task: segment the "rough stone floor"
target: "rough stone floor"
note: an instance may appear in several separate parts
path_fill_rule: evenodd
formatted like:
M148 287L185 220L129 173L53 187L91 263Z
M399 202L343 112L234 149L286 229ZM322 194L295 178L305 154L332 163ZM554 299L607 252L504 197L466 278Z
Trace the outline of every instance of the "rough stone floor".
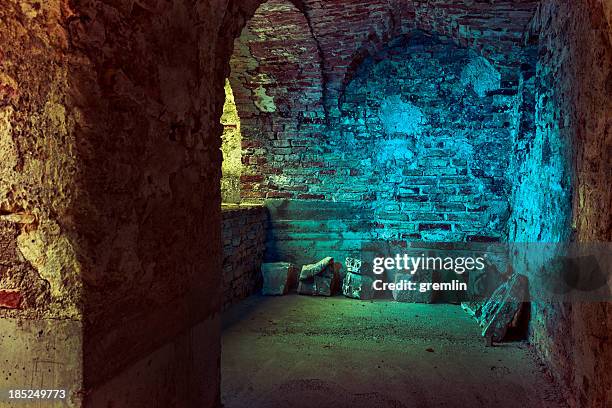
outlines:
M290 295L282 297L252 297L230 309L224 316L222 364L222 397L225 408L306 408L388 408L420 407L497 408L513 407L528 408L565 407L558 399L558 393L524 343L503 344L492 348L485 348L477 326L458 306L397 303L390 301L359 301L341 297L323 298Z

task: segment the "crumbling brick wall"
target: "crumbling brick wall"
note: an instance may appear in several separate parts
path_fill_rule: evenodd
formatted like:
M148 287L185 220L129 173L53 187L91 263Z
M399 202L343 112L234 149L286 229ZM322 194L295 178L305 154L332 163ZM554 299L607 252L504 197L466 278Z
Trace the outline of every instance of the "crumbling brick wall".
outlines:
M271 198L296 198L308 188L303 184L298 186L287 183L274 183L277 177L286 178L291 170L302 166L306 159L302 156L309 146L321 145L320 135L312 132L311 122L324 122L322 93L323 83L319 51L305 16L297 7L285 0L272 0L263 4L248 23L235 45L231 61L231 73L230 80L241 123L243 153L242 158L241 195L244 200Z
M329 2L305 1L300 8L288 1L274 0L261 6L236 42L231 64L232 73L230 78L242 124L244 173L241 186L243 198L256 200L282 198L336 200L332 193L335 180L347 171L358 172L359 161L347 166L336 162L337 146L333 143L345 137L346 128L342 126L347 114L340 111L346 89L357 69L368 55L373 57L393 40L417 30L440 35L489 59L500 73L503 91L497 94L497 100L515 93L520 63L523 57L521 41L524 28L533 10L533 3L510 4L505 2L493 5L481 4L478 9L479 17L464 2L403 2L391 5L387 2ZM487 34L493 28L504 34Z
M414 32L364 61L343 93L338 137L329 137L328 144L332 152L322 157L330 167L320 171L319 178L325 177L325 181L311 187L312 191L338 201L354 201L371 207L376 225L373 238L413 241L472 241L485 242L505 240L504 231L508 214L509 181L506 177L510 158L511 130L516 90L515 83L503 77L500 71L477 53L455 45L452 41L420 32Z

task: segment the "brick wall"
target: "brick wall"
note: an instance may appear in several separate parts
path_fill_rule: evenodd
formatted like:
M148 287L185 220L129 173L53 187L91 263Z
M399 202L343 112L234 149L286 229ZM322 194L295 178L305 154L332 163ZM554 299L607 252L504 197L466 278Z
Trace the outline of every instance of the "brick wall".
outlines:
M326 182L330 177L341 173L325 158L325 150L330 148L328 139L341 137L341 105L346 87L365 58L376 54L394 39L418 29L441 34L489 58L500 72L502 81L514 88L522 58L521 36L534 8L533 2L484 4L479 3L476 10L460 1L416 3L406 2L391 5L385 1L363 2L345 1L329 2L305 1L301 10L287 1L275 0L263 4L256 12L235 44L231 61L232 73L230 78L243 128L243 161L245 168L242 178L242 199L288 198L309 199L334 199L324 194L310 191L312 186Z
M337 102L345 84L349 82L353 71L365 55L373 55L395 37L418 29L451 37L458 43L479 51L485 56L501 66L512 67L517 65L516 56L520 53L522 33L533 13L536 1L518 1L507 0L491 2L473 2L461 0L439 0L417 1L391 0L359 1L346 0L332 1L304 0L305 9L312 22L313 31L318 40L324 57L323 74L326 81L325 104L331 116L337 114Z
M346 44L338 37L337 49L328 56L320 46L328 37L350 35L342 31L317 35L323 23L309 14L317 11L307 9L306 15L287 3L276 1L261 6L235 44L230 77L242 126L243 150L242 199L249 201L291 199L299 201L289 207L292 211L275 241L273 253L290 255L289 247L300 255L320 247L315 257L326 256L323 245L292 221L304 220L300 213L308 210L306 201L319 201L319 209L334 202L347 203L352 211L337 219L328 219L326 230L354 242L340 246L354 248L361 242L380 238L397 241L496 241L505 239L509 187L506 178L510 155L511 134L516 123L516 109L521 50L490 61L482 57L483 52L458 45L455 36L439 36L403 27L399 35L384 45L378 44L352 63L335 97L333 112L324 103L333 85L323 71L329 57L343 51L351 55L360 49L360 42ZM359 232L344 229L343 217L366 212L370 215L370 228L360 228ZM389 123L405 123L407 128L387 129ZM351 41L362 31L352 26ZM368 30L379 20L368 22ZM282 22L271 23L272 17Z
M223 270L223 304L225 308L247 297L261 289L262 280L260 267L264 256L267 222L267 210L262 205L222 205Z
M343 94L338 135L327 141L331 152L322 157L329 168L318 172L326 180L310 187L310 191L338 201L365 202L372 209L377 226L374 237L388 239L439 241L491 241L502 240L508 212L508 183L506 177L510 156L510 130L516 91L512 82L502 81L500 72L483 58L465 48L460 48L448 40L416 32L397 40L396 44L363 61Z
M323 82L318 49L304 14L289 2L280 0L272 0L263 4L248 23L239 40L235 41L235 47L231 62L232 73L230 79L241 123L243 154L243 167L241 181L241 192L243 200L296 197L305 190L305 185L291 186L281 181L282 189L274 184L285 171L292 171L286 167L301 167L300 161L307 145L319 145L318 135L310 130L310 122L323 122L322 92Z

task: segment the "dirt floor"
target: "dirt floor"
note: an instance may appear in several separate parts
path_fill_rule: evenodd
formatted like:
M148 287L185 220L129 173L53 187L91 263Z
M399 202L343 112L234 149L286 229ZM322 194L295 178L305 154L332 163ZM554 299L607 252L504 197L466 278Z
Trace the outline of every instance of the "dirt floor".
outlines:
M229 310L224 317L222 365L222 400L225 408L323 408L452 407L465 408L486 407L555 408L564 406L558 399L558 393L532 355L527 345L520 342L485 348L478 326L458 306L398 303L390 301L359 301L341 297L323 298L290 295L282 297L252 297Z

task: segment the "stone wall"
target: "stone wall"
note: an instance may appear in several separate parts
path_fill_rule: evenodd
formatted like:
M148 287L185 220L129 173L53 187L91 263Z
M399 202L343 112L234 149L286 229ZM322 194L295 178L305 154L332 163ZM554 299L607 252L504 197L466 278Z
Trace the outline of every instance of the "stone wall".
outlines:
M263 4L248 23L235 45L234 53L231 60L231 72L230 80L242 126L242 153L243 173L241 177L241 196L246 200L269 198L301 198L307 191L305 184L294 186L282 181L294 168L302 166L301 159L308 146L320 145L320 135L312 132L310 124L314 122L320 123L324 121L322 102L323 83L319 52L305 16L297 7L285 0L272 0Z
M77 258L78 248L75 244L75 229L72 217L78 177L79 159L75 153L77 115L68 102L67 90L71 88L71 70L78 64L68 56L70 44L60 1L41 2L35 7L29 2L8 0L0 8L0 178L0 309L1 329L0 348L3 354L2 387L20 387L33 383L60 386L59 382L78 388L83 381L81 352L82 348L81 269ZM35 364L37 360L50 362L38 368ZM78 397L72 394L70 403L79 404Z
M451 40L430 35L417 31L398 39L388 47L363 61L344 91L341 103L341 117L337 132L333 131L326 144L330 151L320 156L327 168L319 172L320 184L310 186L311 192L338 201L353 201L363 203L372 210L376 227L374 237L393 240L446 242L461 241L487 242L505 240L504 231L508 214L508 199L509 185L506 174L510 160L511 128L516 90L515 83L504 77L488 60L465 48L456 46Z
M223 270L223 304L225 308L259 291L262 284L261 265L264 259L266 233L268 222L267 211L263 205L222 205Z
M5 365L19 369L2 375L4 387L20 388L33 382L52 388L70 387L70 406L213 406L219 402L219 322L222 257L220 195L220 118L223 105L223 81L228 74L232 40L218 37L229 6L233 31L239 31L247 17L228 2L175 0L167 2L95 1L36 1L6 0L0 8L0 140L1 289L2 347ZM158 368L141 375L148 362ZM24 353L35 337L37 346Z
M265 256L267 262L276 262L281 261L294 263L298 267L318 261L327 256L332 257L339 262L344 262L345 257L350 256L359 257L364 243L372 240L377 226L371 211L353 202L339 202L316 200L284 200L274 199L265 201L265 205L269 212L270 225L267 235Z
M610 242L612 238L612 197L609 187L612 138L612 30L601 1L566 2L550 0L542 2L531 24L531 36L526 39L537 55L536 76L524 75L521 86L524 97L524 113L532 116L535 128L523 127L515 138L516 180L512 202L513 211L510 220L510 240L520 242ZM532 305L530 336L531 342L566 391L566 399L571 407L602 407L612 405L612 344L609 334L612 329L612 309L610 303L583 303L565 304L534 301Z

